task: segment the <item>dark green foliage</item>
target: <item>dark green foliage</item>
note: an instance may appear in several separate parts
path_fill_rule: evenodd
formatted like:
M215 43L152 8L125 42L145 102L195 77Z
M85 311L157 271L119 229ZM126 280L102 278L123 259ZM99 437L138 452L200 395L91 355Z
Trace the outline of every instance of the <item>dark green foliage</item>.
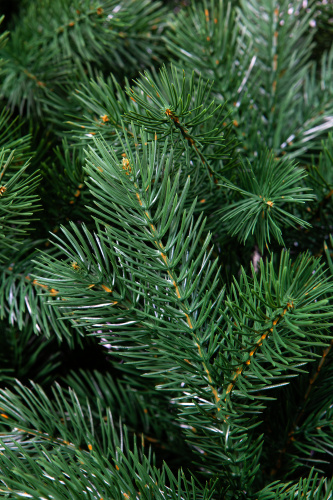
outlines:
M333 429L332 425L333 161L333 125L331 9L330 2L254 0L229 1L155 2L148 0L60 0L20 1L7 8L0 38L0 453L0 491L3 498L120 500L127 499L246 499L328 499L332 496Z

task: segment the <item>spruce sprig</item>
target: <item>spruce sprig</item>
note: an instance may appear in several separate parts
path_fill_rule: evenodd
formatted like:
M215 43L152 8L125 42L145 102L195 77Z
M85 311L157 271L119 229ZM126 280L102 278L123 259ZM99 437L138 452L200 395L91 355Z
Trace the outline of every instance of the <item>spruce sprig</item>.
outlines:
M280 245L284 245L281 228L291 226L295 228L302 227L310 227L309 223L301 219L289 210L291 206L300 203L310 202L316 197L308 192L312 190L301 183L306 176L305 170L300 168L288 159L277 160L272 154L267 151L259 157L255 169L249 162L239 169L239 185L226 181L223 186L239 193L243 199L239 199L230 206L226 206L221 210L222 222L227 223L229 231L232 235L237 235L240 241L245 243L250 234L254 234L261 252L271 244L271 235L278 241Z

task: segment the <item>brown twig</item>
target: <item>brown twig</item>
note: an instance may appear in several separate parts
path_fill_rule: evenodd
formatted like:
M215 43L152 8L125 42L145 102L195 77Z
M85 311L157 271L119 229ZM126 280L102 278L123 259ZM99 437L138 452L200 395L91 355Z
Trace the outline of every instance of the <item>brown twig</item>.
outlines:
M195 150L199 157L202 163L202 164L206 166L208 170L210 175L213 179L215 184L219 183L218 182L218 181L215 177L213 172L210 166L202 154L199 150L194 139L188 134L188 130L185 129L180 123L179 119L175 113L168 108L167 110L166 108L165 114L170 118L171 118L174 124L180 131L182 135Z

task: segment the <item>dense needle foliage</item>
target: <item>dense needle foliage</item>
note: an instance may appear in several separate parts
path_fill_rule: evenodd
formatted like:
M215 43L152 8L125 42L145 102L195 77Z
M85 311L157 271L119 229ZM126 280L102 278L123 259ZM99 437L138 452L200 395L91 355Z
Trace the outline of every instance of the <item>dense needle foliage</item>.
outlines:
M333 413L332 383L333 207L333 5L330 1L224 0L171 1L135 0L18 0L1 5L0 65L0 490L2 498L121 500L126 499L327 499L332 497Z

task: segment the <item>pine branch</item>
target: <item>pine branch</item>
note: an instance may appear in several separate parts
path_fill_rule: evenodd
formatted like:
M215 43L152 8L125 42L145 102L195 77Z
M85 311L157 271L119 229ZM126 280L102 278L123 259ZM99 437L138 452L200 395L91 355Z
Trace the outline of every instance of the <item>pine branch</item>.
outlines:
M0 214L1 242L3 248L10 248L14 244L22 240L26 232L26 226L31 222L33 213L39 208L37 195L33 194L37 186L40 179L39 175L34 173L28 176L24 173L28 167L28 162L15 173L11 174L10 171L13 167L14 163L14 151L8 157L6 149L0 150ZM3 254L0 259L3 260Z
M52 337L55 333L58 339L65 338L70 345L73 341L73 334L66 324L58 321L61 316L58 310L48 306L46 303L50 298L57 300L58 291L53 288L49 288L36 280L31 275L34 269L34 266L31 261L36 255L35 247L42 243L40 241L28 240L17 248L13 245L4 252L4 262L1 272L0 290L1 304L0 312L2 319L7 317L10 324L15 325L21 330L27 327L30 320L35 334L39 335L43 334L48 338ZM47 254L52 255L52 250L49 250ZM15 262L12 261L15 255Z
M122 160L107 145L96 140L94 149L90 150L87 171L91 178L90 185L96 199L95 217L98 231L95 238L84 228L86 243L78 229L72 226L73 235L63 228L69 244L59 240L58 246L67 256L67 262L45 260L38 266L42 272L37 281L59 289L59 296L66 299L65 305L54 303L70 313L67 317L109 343L114 355L135 359L135 365L149 376L162 378L157 387L169 391L173 404L179 408L179 417L188 427L185 435L194 448L203 452L202 459L207 469L215 473L221 468L213 463L215 458L226 463L224 475L229 481L232 473L239 488L248 487L250 479L258 470L262 440L251 433L244 435L244 424L249 430L259 424L253 414L263 411L266 398L257 395L261 390L286 384L301 371L300 366L313 360L309 350L313 345L324 346L330 337L325 332L330 324L331 308L326 299L331 287L317 261L305 257L296 261L293 267L287 255L283 253L277 275L271 264L261 265L260 277L251 280L242 272L240 284L235 281L232 294L223 305L218 275L214 278L215 266L206 255L208 236L201 249L197 248L203 228L200 216L196 223L193 219L195 201L188 212L183 209L189 190L190 179L179 193L179 171L173 169L172 156L167 156L168 147L166 142L161 152L157 141L138 145L135 157L128 137ZM98 270L88 266L92 261L100 262ZM103 298L103 293L100 287L111 296ZM100 278L90 279L97 272ZM69 262L76 262L73 270ZM106 275L110 281L105 285Z
M212 1L192 2L191 8L181 12L171 20L171 30L166 39L167 46L176 61L177 66L193 70L201 77L211 81L213 96L220 102L228 101L229 105L234 104L234 113L248 103L246 92L250 83L249 78L255 64L256 56L251 57L253 41L244 49L244 37L236 20L236 12L231 3L221 0L217 2ZM235 119L240 119L235 114Z
M326 118L324 109L327 105L327 115L331 115L332 99L328 88L325 96L326 104L320 104L322 92L318 83L315 79L316 68L311 66L310 59L315 29L311 29L311 23L315 22L315 2L307 2L306 9L299 0L290 6L287 1L280 3L278 7L273 0L264 6L255 0L250 2L242 2L239 12L240 22L254 43L254 47L257 51L257 59L256 63L260 68L260 84L252 89L257 91L254 97L255 105L253 114L261 113L261 122L265 125L260 127L260 139L278 155L287 153L292 158L311 148L313 140L332 126L331 120ZM253 122L252 143L257 133L255 121ZM254 26L260 25L260 37L254 31Z
M181 390L179 397L174 400L182 409L184 416L190 407L195 424L190 425L192 440L201 445L208 432L212 437L211 421L218 416L213 414L218 411L220 422L226 417L220 406L220 397L216 388L218 373L210 361L215 354L217 337L213 340L215 333L219 333L219 323L222 318L216 319L223 296L221 292L215 296L219 278L212 278L215 267L205 255L208 238L196 257L195 252L203 227L199 220L195 225L192 221L194 205L190 211L181 214L189 184L177 195L179 173L171 184L171 156L166 162L167 143L160 154L157 143L144 146L142 159L139 150L135 159L130 149L126 148L126 156L120 167L118 158L109 154L103 145L96 142L102 157L91 151L91 166L88 171L97 186L93 188L98 200L98 225L102 224L102 212L109 213L110 201L100 189L101 174L114 189L105 191L112 197L111 205L114 211L113 226L107 226L107 232L99 231L99 237L104 244L103 254L112 256L112 262L121 266L121 272L114 270L114 281L108 291L112 296L96 317L96 309L92 309L93 287L89 288L89 295L80 293L77 286L75 294L80 295L80 307L72 310L74 320L95 332L97 328L112 346L117 347L119 355L126 353L131 357L136 356L136 365L141 369L150 371L152 376L162 376L167 372L173 374L174 381L169 378L165 389L179 392L179 385L185 374L189 392ZM42 265L44 277L37 278L42 282L58 288L61 297L65 298L64 277L68 285L71 272L58 262L53 262L51 275L49 265ZM224 437L222 431L214 441L214 455L221 458L221 446ZM156 368L152 370L151 355L157 355L160 360ZM84 270L86 257L82 254L77 271ZM207 422L198 428L198 415L203 413ZM67 294L65 308L75 305L75 299L71 299ZM66 232L72 248L78 248L72 236ZM126 346L130 338L136 343L128 352ZM156 192L164 193L155 206ZM127 297L133 295L130 303L120 290L127 290ZM117 338L107 331L111 328L117 329ZM230 455L224 442L222 456ZM179 330L179 335L170 335L170 328ZM182 261L184 268L180 274L176 270ZM62 245L69 257L70 247ZM84 243L85 254L92 253ZM83 245L83 241L78 232L73 228ZM254 449L258 449L258 443L253 443ZM234 450L236 468L238 459ZM150 166L147 173L143 165ZM110 236L114 241L110 249ZM120 227L126 228L123 235ZM154 334L153 344L149 339ZM217 470L217 465L208 465ZM194 396L196 404L190 402ZM86 236L92 241L86 229ZM193 249L187 250L192 243ZM85 310L84 316L79 309Z
M160 61L164 51L156 28L164 29L162 20L165 16L165 10L160 3L149 0L124 0L120 3L115 0L107 0L93 4L88 0L76 0L68 4L60 0L54 1L48 0L42 4L31 4L21 13L22 17L13 30L9 44L0 54L4 60L4 75L2 85L2 91L12 109L17 106L21 113L44 115L47 108L43 105L44 97L53 92L64 98L63 88L71 84L72 74L78 78L82 69L107 66L123 72L127 67L138 68L137 60L146 65L151 64L152 60ZM26 41L22 47L21 39Z
M131 446L126 428L121 425L116 430L110 409L102 407L99 400L97 417L93 417L88 402L81 406L73 390L65 391L56 384L53 389L55 400L51 401L39 386L33 385L33 391L18 384L15 392L1 391L1 418L9 428L15 427L13 441L13 431L9 433L11 440L5 444L6 436L3 435L2 445L6 453L0 455L1 468L2 492L18 495L28 495L32 498L55 495L59 498L68 498L68 491L73 496L81 495L83 490L91 498L106 497L110 495L114 498L135 498L140 494L146 496L157 498L176 498L180 495L185 495L189 498L197 498L196 490L200 498L210 499L213 489L203 485L197 488L193 479L189 481L180 470L177 479L165 464L160 470L153 465L153 457L144 454L142 448L137 447L136 440ZM18 460L15 450L19 451L22 458Z
M141 80L136 81L137 89L128 88L127 92L131 99L140 106L136 112L130 111L125 114L125 119L144 127L149 132L156 134L156 140L169 136L175 139L175 151L180 138L180 153L176 152L176 157L187 147L194 150L204 169L208 169L209 174L217 184L217 179L223 172L214 173L211 162L213 158L225 159L226 169L231 168L227 161L229 150L232 143L223 144L224 140L223 134L225 113L222 105L215 105L214 101L208 102L211 86L207 81L205 85L200 78L196 86L193 73L190 80L186 80L184 72L180 72L173 67L170 68L170 76L165 66L158 77L147 72L142 76ZM210 127L205 126L208 122Z
M278 482L274 482L260 491L257 498L261 500L273 500L274 498L278 498L282 500L291 500L297 498L304 498L316 500L327 500L331 497L331 493L333 481L325 478L318 478L318 474L313 474L312 470L307 478L301 478L298 483L294 484L290 482L285 484Z
M176 15L152 0L88 0L31 2L20 0L20 10L5 22L13 34L5 47L7 34L0 35L1 78L0 145L2 164L7 168L0 183L0 207L4 212L0 301L1 326L0 379L9 389L1 391L0 489L4 497L120 499L129 498L258 499L331 498L330 464L333 451L332 414L332 283L331 226L333 181L331 148L333 48L320 29L329 27L330 6L320 9L317 1L227 1L202 1ZM38 202L33 190L38 190L45 211L38 224L32 217ZM38 230L35 240L24 240L26 226ZM24 386L28 378L41 382L45 392L33 382L33 390ZM150 67L166 55L161 71ZM59 383L50 388L50 382L64 373ZM85 344L88 360L80 350Z
M250 234L255 234L261 253L266 245L266 249L271 241L271 234L282 245L284 244L281 227L286 226L298 227L297 226L309 227L309 223L282 208L288 202L290 209L292 204L310 202L315 197L305 192L311 189L299 185L306 174L304 170L297 168L295 164L285 159L275 162L271 153L267 152L260 156L255 168L248 164L239 170L239 185L226 181L224 186L239 193L243 199L235 202L230 206L225 206L221 211L223 222L228 222L229 232L233 235L237 235L240 241L244 243Z

